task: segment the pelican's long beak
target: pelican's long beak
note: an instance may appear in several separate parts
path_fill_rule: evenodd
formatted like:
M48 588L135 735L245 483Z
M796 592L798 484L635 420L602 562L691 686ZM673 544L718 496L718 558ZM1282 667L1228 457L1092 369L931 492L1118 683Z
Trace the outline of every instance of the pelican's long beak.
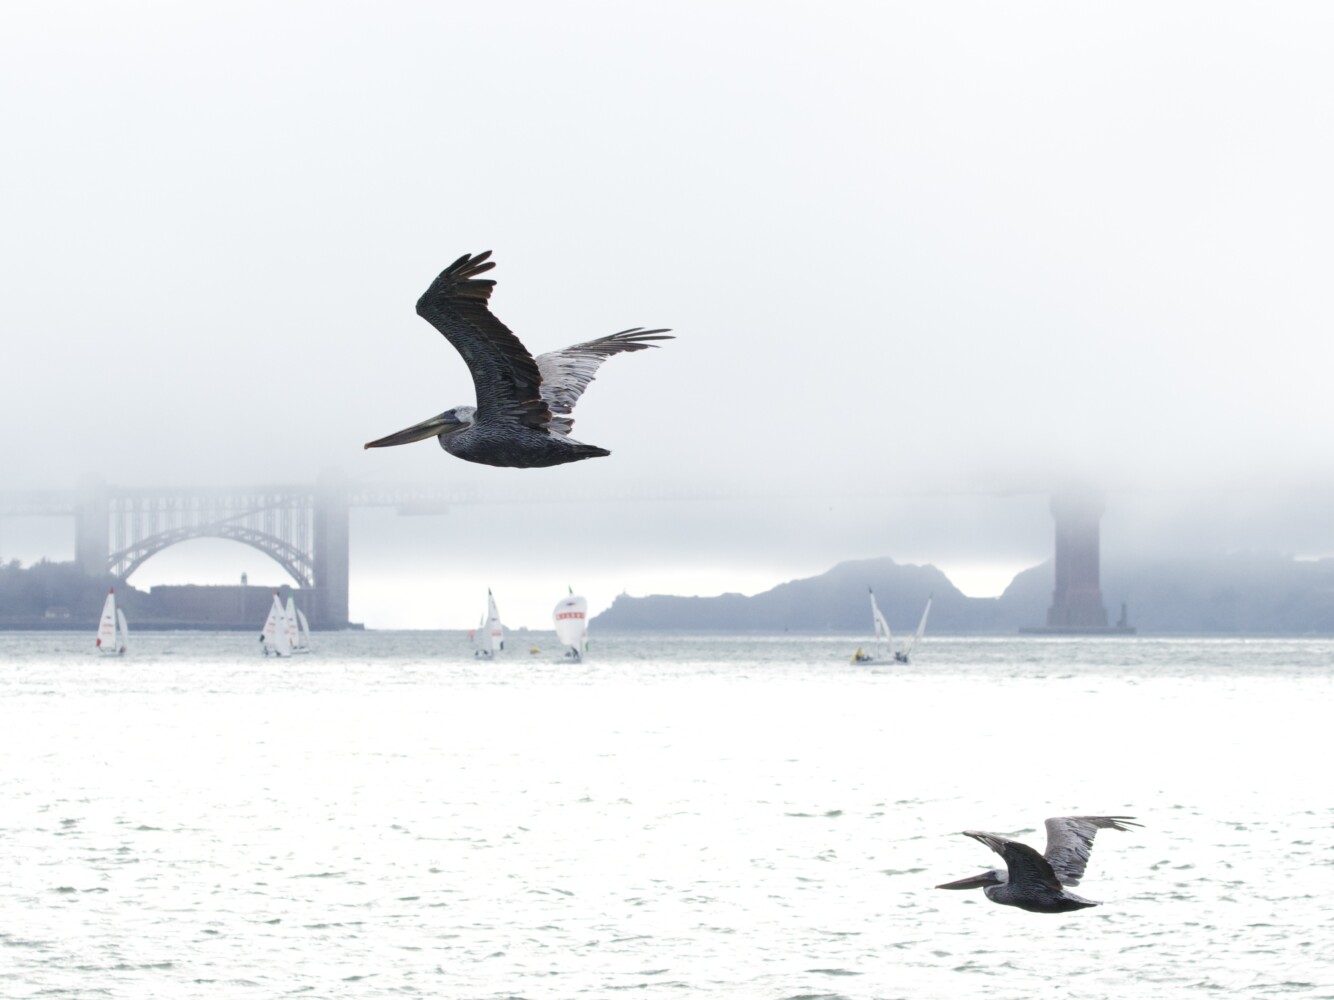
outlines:
M467 426L466 422L456 419L453 409L398 432L364 444L365 449L401 445L439 436L460 430Z
M935 886L939 889L961 890L966 889L983 888L987 886L999 884L999 880L992 870L984 873Z

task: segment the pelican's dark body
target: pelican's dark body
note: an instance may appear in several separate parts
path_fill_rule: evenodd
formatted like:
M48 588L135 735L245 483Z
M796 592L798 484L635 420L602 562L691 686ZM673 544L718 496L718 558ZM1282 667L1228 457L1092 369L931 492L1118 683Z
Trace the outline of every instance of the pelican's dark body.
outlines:
M993 869L979 875L936 886L942 889L963 889L982 888L987 898L997 903L1040 913L1064 913L1101 904L1071 892L1068 887L1078 885L1083 877L1098 829L1126 830L1139 824L1124 816L1066 816L1046 819L1047 849L1042 855L1032 847L1004 836L976 831L964 831L964 835L974 838L1000 855L1006 863L1006 870Z
M610 451L569 438L573 424L572 409L600 366L610 356L657 346L650 342L671 339L664 330L635 328L533 357L515 335L489 311L488 300L496 281L477 277L495 266L488 252L460 257L438 276L417 303L417 313L435 327L460 354L471 372L478 405L457 407L404 430L366 444L367 448L392 446L437 437L445 452L467 461L494 466L528 468L552 466L610 455Z
M610 455L608 450L549 433L510 424L496 424L480 421L462 430L439 437L441 447L450 454L466 461L500 467L528 468L545 467Z
M1046 913L1062 913L1099 905L1097 902L1085 899L1064 889L1056 889L1040 884L1020 886L1010 882L984 888L985 895L994 902L1017 907L1031 912Z

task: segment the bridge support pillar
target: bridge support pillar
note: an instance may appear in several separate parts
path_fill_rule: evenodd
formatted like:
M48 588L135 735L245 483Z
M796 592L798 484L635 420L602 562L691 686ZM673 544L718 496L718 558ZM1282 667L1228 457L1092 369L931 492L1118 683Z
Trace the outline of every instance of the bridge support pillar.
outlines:
M318 596L316 617L312 617L312 624L322 628L347 629L349 622L349 500L347 482L340 474L326 471L318 478L313 516L313 577Z
M110 535L110 500L108 488L99 478L89 476L81 482L76 510L75 551L76 562L86 575L100 579L106 577Z
M1105 503L1100 495L1086 493L1066 493L1052 496L1051 509L1055 522L1055 585L1052 604L1047 613L1047 625L1051 628L1099 629L1107 627L1107 615L1100 587L1100 521L1105 509Z
M1110 626L1100 586L1100 521L1105 509L1105 501L1099 493L1085 490L1069 490L1052 496L1051 511L1055 521L1055 584L1045 626L1025 627L1020 632L1043 634L1132 634L1136 631L1125 622L1124 609L1120 623Z

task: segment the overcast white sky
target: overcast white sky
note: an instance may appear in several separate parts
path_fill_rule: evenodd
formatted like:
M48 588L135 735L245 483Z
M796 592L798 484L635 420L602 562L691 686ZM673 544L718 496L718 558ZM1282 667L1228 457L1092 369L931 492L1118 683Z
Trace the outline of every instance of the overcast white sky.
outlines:
M1334 7L1318 3L672 3L315 4L7 3L0 14L0 255L4 349L0 488L72 486L87 471L124 485L306 481L330 466L361 480L505 483L518 476L621 494L657 482L775 497L691 505L609 503L597 509L462 511L434 520L365 512L354 520L354 615L372 624L468 625L488 585L510 593L511 621L541 626L568 576L598 609L618 592L753 590L860 555L937 562L979 593L1051 550L1044 489L1067 474L1094 475L1118 490L1107 537L1143 546L1185 535L1203 544L1334 553L1334 518L1328 518L1334 178ZM455 256L494 249L495 310L536 353L630 326L671 326L680 337L661 350L611 360L578 409L576 437L612 449L612 457L554 470L498 471L449 459L433 443L366 453L361 443L472 398L462 361L412 309L423 287ZM199 542L156 556L132 582L279 575L257 553ZM30 554L23 524L5 522L0 556Z

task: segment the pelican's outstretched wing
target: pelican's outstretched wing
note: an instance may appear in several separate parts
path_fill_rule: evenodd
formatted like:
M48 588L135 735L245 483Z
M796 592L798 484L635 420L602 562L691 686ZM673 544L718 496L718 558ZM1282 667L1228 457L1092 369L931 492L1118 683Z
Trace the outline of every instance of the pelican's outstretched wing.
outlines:
M649 342L675 338L666 335L668 330L635 328L538 356L535 361L542 380L540 391L542 398L556 416L551 427L553 433L567 434L574 422L567 417L588 385L593 381L598 369L604 361L615 354L641 350L657 346Z
M496 281L475 277L494 267L489 251L475 255L463 255L440 274L417 302L417 313L441 332L460 353L471 372L477 396L477 419L510 419L535 428L546 428L552 414L540 391L542 376L530 352L504 324L488 311L488 300Z
M1018 888L1041 886L1056 894L1062 893L1062 886L1049 862L1032 847L1002 836L975 831L964 831L964 834L985 844L1002 857L1007 867L1007 883Z
M1078 885L1084 874L1089 858L1094 838L1099 829L1112 829L1126 831L1132 826L1142 826L1131 817L1117 816L1068 816L1048 818L1045 822L1047 837L1045 857L1061 882L1069 887Z

